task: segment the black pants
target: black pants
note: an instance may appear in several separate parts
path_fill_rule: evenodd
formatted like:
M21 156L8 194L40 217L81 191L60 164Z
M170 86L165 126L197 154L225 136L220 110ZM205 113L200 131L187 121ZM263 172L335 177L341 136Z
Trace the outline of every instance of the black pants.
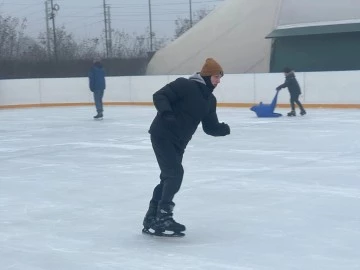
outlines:
M185 150L180 148L170 141L163 138L158 137L151 135L151 140L153 149L161 172L160 175L160 182L155 188L153 192L153 196L151 201L154 203L158 203L160 207L169 207L174 204L173 199L175 195L179 190L181 185L184 173L182 162L184 151Z
M301 111L304 111L304 109L300 101L299 100L299 96L301 95L297 94L290 94L290 98L291 110L294 111L295 111L295 103L297 104Z

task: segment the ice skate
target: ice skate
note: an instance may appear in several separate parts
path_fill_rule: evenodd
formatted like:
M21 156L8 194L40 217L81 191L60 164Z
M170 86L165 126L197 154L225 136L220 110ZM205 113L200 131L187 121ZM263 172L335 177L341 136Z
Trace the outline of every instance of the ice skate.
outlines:
M306 115L306 111L305 110L301 110L300 115L302 116Z
M170 206L160 207L157 212L156 221L149 227L151 228L147 228L146 229L144 225L143 233L149 234L150 235L168 237L182 237L186 235L183 233L186 229L186 227L185 226L177 222L173 219L172 207L173 207L171 204Z
M287 114L287 116L292 117L292 116L296 116L296 112L293 110L291 111Z
M155 202L150 202L149 207L143 221L143 225L145 230L147 230L151 228L151 226L153 226L156 221L157 209L157 203Z
M102 113L98 113L97 115L93 117L95 121L96 120L102 120L103 118L103 114Z

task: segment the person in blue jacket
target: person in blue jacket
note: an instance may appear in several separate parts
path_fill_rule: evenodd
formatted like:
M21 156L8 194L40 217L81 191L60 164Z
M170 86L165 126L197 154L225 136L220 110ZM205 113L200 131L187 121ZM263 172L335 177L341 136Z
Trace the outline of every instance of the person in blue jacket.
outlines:
M93 92L94 100L97 113L97 115L93 117L95 118L93 119L102 119L103 117L103 101L104 92L106 88L105 73L104 69L99 59L95 59L91 68L89 72L89 87L91 92Z
M222 67L212 58L207 58L200 72L196 73L188 78L180 77L166 85L153 94L153 102L157 112L149 130L152 146L161 172L160 177L160 183L156 185L153 191L148 210L143 221L143 232L150 233L149 229L153 230L157 233L161 234L166 231L179 232L185 231L185 226L173 220L174 196L180 189L184 174L182 163L184 150L201 122L204 133L213 136L225 136L230 134L230 127L224 123L220 123L216 112L217 102L216 98L213 93L214 90L219 83L224 73Z

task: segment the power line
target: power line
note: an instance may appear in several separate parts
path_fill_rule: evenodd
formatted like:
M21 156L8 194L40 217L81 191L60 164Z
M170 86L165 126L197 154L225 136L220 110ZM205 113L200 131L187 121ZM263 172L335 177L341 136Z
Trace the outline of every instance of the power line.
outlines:
M211 3L218 3L222 0L174 0L165 2L161 4L148 0L151 7L142 4L135 4L131 1L127 1L103 0L103 4L89 6L85 4L83 5L74 1L74 7L70 4L64 4L66 1L58 0L51 0L51 2L59 2L65 7L66 13L61 11L61 16L56 16L56 22L66 27L67 31L73 30L92 25L104 23L105 40L107 49L107 53L110 57L111 53L113 27L120 28L122 24L127 26L123 29L136 28L140 31L141 23L135 22L144 22L148 21L151 25L150 33L150 50L152 50L152 40L154 36L154 24L160 33L164 25L170 26L168 22L174 22L176 16L184 17L192 19L192 5L205 5ZM27 11L26 17L29 24L29 28L33 28L39 24L37 22L44 19L33 19L35 14L41 13L41 11L35 11L40 5L30 5L24 0L21 3L3 2L7 7L11 7L17 10ZM90 23L78 26L77 22L84 23L85 21ZM55 25L55 16L46 21L52 20ZM56 32L53 31L54 39L56 39ZM54 24L51 30L55 30ZM89 33L93 33L94 31L89 30ZM92 20L97 20L94 22L88 22ZM14 14L19 14L19 12L14 12ZM112 22L116 23L112 27ZM54 44L54 53L56 44ZM110 13L110 5L112 12ZM170 20L165 16L169 16ZM77 27L73 27L75 23ZM187 5L191 8L186 8ZM115 4L108 4L112 2ZM87 12L80 12L83 10ZM50 4L50 0L47 0ZM100 27L96 26L96 29Z
M71 30L75 30L80 28L89 26L94 25L99 23L103 23L103 20L99 20L101 21L92 22L92 23L85 24L81 26L70 28L68 29Z
M29 5L29 3L18 3L6 2L2 2L1 5L6 5L17 6L21 6L25 5L30 6L38 5L39 6L43 4L33 4Z
M115 8L125 8L129 7L133 8L136 7L143 8L147 8L142 4L133 4L128 3L124 4L113 4L112 7ZM168 6L183 5L187 3L183 2L166 2L164 3L159 4L155 3L151 3L151 6ZM193 4L197 4L210 3L222 2L224 0L205 0L203 1L192 1Z

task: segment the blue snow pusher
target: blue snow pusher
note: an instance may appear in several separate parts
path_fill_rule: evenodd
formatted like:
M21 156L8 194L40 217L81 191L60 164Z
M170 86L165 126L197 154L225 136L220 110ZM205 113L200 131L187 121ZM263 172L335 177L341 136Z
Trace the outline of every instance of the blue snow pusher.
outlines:
M279 113L274 113L275 108L277 104L277 99L279 91L276 91L276 93L271 103L272 104L264 104L261 102L257 105L252 106L250 109L251 110L255 112L258 117L279 117L283 115Z

